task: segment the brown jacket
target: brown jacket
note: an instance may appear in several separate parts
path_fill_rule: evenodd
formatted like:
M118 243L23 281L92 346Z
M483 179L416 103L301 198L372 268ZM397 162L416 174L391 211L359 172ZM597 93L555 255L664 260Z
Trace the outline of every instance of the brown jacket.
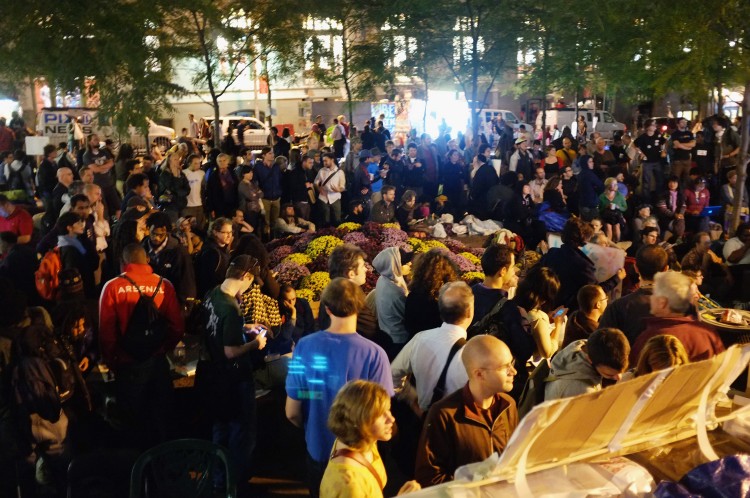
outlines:
M505 393L496 393L496 400L490 412L494 421L491 427L481 414L472 397L467 383L464 387L433 405L428 413L417 451L415 478L424 487L452 480L457 467L467 464L482 461L495 452L502 453L518 423L518 416L515 401Z

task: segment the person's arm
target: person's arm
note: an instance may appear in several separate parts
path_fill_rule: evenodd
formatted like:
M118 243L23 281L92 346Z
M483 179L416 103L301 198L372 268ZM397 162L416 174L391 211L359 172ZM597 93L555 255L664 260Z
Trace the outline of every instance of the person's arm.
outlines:
M550 358L558 350L558 339L563 333L562 328L563 320L555 320L554 326L551 325L549 319L543 316L545 313L540 311L534 314L538 317L532 324L532 335L536 345L539 355L545 358Z
M266 338L262 336L257 336L251 341L239 346L224 346L224 353L227 359L231 360L236 359L245 355L251 351L263 349L266 343Z
M412 373L411 361L411 357L415 342L415 338L409 341L406 344L398 354L391 364L391 368L393 385L399 387L403 385L404 378Z
M743 244L738 248L733 250L727 251L725 249L724 254L726 259L729 263L736 264L740 262L745 256L750 248L750 244ZM729 244L729 242L726 243Z
M285 409L285 413L287 418L291 423L297 427L302 428L304 421L302 407L302 402L298 400L295 400L287 396L286 400Z
M163 300L158 310L166 317L168 324L167 331L167 337L165 341L165 352L173 350L177 344L184 336L184 324L181 307L178 300L174 287L168 280L163 280L162 283L164 294Z
M115 303L116 292L113 288L116 282L110 281L104 288L101 295L99 303L99 346L102 358L104 362L109 368L113 368L116 358L115 354L117 341L117 319Z
M429 412L420 439L417 451L414 478L424 487L435 485L452 479L456 468L455 459L455 442L451 439L455 432L451 431L443 418L448 417L433 406Z

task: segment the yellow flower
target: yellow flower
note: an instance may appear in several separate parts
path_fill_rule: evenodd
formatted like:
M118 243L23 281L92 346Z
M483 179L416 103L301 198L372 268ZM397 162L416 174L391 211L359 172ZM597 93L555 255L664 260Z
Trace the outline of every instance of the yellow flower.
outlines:
M343 245L343 241L337 237L328 235L319 237L310 241L304 253L313 260L322 254L323 255L328 256L336 246Z
M297 298L301 298L305 299L309 302L315 301L314 300L314 293L312 290L308 289L297 289L295 292Z
M380 225L384 228L392 228L399 229L400 231L401 227L400 224L396 223L384 223Z
M284 262L292 262L297 264L301 266L305 266L311 263L312 259L304 253L292 253L283 259Z
M351 222L346 222L341 224L336 228L349 232L359 230L362 226L363 225L357 223Z
M473 254L469 252L462 252L458 254L471 262L473 264L480 264L481 262L480 258Z
M328 272L319 271L311 274L310 276L304 277L300 285L301 289L309 289L313 294L313 300L319 300L321 294L323 290L331 281L330 276Z
M468 283L473 283L483 281L485 277L484 273L476 271L470 271L472 272L467 272L461 275L461 278Z
M447 246L440 242L435 240L426 240L422 241L420 247L415 248L415 252L423 253L435 248L446 249L447 251Z

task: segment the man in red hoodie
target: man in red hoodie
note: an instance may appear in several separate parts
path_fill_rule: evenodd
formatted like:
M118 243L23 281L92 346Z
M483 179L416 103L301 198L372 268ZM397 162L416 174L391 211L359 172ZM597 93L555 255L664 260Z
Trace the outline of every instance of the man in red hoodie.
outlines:
M146 445L165 440L170 402L172 395L172 386L166 352L172 350L183 336L184 326L180 308L174 288L171 283L153 272L144 249L141 245L134 243L124 247L122 257L125 264L124 273L106 283L102 291L99 308L100 346L103 359L109 369L114 371L117 401L128 429L133 431L134 440ZM148 334L140 336L144 330L128 330L128 324L135 315L138 302L142 295L146 298L152 298L163 322L161 328L163 335L159 344L154 345L148 342Z

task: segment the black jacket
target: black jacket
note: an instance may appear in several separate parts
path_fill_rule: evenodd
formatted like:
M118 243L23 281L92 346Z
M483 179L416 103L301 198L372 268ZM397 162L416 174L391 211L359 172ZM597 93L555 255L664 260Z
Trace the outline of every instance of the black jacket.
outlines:
M305 170L300 166L295 166L293 170L288 170L282 173L282 202L290 202L294 203L305 202L309 202L309 198L306 185L307 182L313 183L316 175L314 169Z
M229 247L220 248L213 239L209 238L205 242L195 261L195 274L199 299L203 299L203 296L210 290L224 281L225 276L230 260Z
M144 239L143 244L149 256L149 263L155 273L170 281L175 289L177 296L181 303L185 303L187 298L195 298L197 294L195 274L191 258L186 249L178 240L169 234L166 245L160 252L156 253L151 250L151 245L149 239Z

